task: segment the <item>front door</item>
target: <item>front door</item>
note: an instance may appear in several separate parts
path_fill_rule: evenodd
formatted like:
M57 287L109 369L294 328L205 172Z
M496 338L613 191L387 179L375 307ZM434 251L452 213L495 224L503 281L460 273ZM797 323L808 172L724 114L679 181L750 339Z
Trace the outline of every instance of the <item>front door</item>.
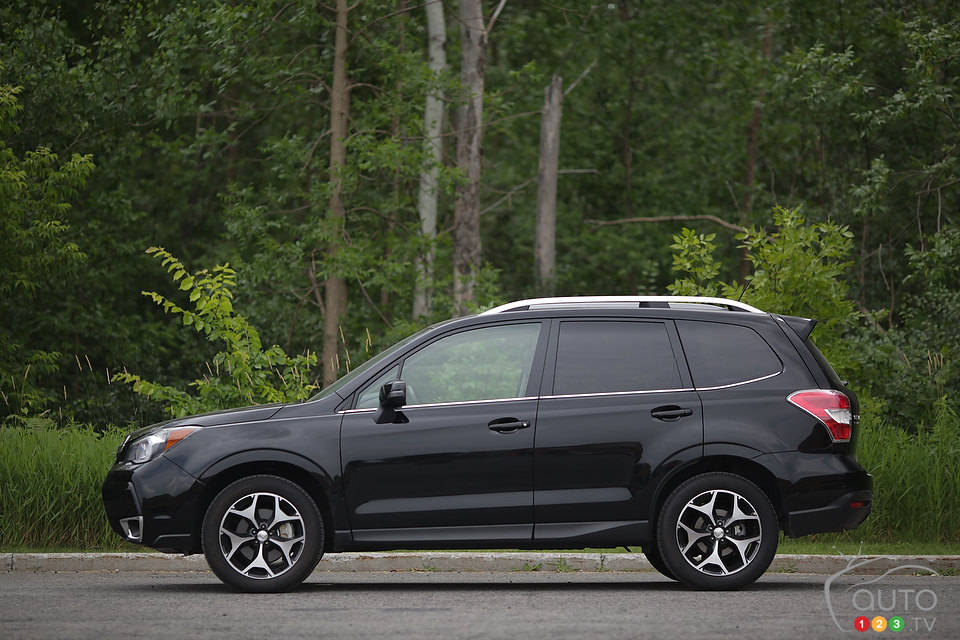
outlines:
M521 322L463 330L440 337L406 356L358 392L358 406L344 415L340 438L345 496L355 542L372 544L461 543L477 540L530 541L533 527L533 444L537 415L536 393L541 377L546 340L541 322ZM376 388L393 378L406 382L407 400L395 424L374 424Z

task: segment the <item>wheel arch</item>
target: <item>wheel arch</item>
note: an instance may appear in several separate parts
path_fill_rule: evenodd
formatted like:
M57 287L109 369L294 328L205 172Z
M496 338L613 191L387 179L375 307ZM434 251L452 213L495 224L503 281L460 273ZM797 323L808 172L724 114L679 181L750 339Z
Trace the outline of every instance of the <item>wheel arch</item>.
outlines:
M295 483L310 495L320 512L324 525L324 551L333 551L336 527L332 501L332 482L329 476L320 468L301 456L283 451L267 450L269 451L248 451L225 458L208 468L201 478L205 486L193 527L193 533L196 540L200 541L203 519L210 504L220 491L233 482L249 476L266 474L281 477Z
M650 522L650 531L655 533L661 509L668 496L682 483L695 476L711 472L724 472L739 475L754 483L767 495L777 514L778 526L782 531L786 520L786 511L777 477L769 468L753 459L728 453L719 453L705 456L679 468L661 482L653 499Z

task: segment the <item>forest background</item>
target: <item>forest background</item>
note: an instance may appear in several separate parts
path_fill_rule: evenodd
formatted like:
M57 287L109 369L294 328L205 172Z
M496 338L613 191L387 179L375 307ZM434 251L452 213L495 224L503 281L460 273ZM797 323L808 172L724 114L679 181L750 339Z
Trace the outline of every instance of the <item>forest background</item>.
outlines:
M170 416L260 402L302 399L394 341L430 323L511 300L540 295L723 294L772 310L820 319L814 338L862 399L865 431L861 454L897 485L930 488L930 498L915 505L917 518L936 509L946 514L914 537L960 542L960 422L957 418L960 340L960 112L960 22L953 1L748 1L416 0L66 2L13 0L0 7L0 420L7 477L24 434L82 432L98 439ZM914 526L902 506L870 531L881 538ZM933 455L945 468L928 478Z

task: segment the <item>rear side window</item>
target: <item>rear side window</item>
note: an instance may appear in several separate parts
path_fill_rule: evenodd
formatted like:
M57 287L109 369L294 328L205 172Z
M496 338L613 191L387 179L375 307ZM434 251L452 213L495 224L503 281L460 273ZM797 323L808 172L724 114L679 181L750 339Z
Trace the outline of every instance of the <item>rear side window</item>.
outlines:
M695 386L699 388L716 387L741 383L776 374L782 371L781 361L762 337L752 328L737 325L709 322L678 320L677 326Z
M617 321L565 321L560 324L554 391L555 395L677 389L682 386L678 368L665 325L659 322Z

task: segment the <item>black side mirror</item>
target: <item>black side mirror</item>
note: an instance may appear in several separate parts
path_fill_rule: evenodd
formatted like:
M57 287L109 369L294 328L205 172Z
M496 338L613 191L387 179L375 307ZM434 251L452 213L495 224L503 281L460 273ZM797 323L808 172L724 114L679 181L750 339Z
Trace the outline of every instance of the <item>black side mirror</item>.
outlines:
M407 422L406 418L403 414L397 410L406 404L406 383L400 380L386 383L381 387L379 395L379 409L374 419L375 423L380 424L401 422Z

